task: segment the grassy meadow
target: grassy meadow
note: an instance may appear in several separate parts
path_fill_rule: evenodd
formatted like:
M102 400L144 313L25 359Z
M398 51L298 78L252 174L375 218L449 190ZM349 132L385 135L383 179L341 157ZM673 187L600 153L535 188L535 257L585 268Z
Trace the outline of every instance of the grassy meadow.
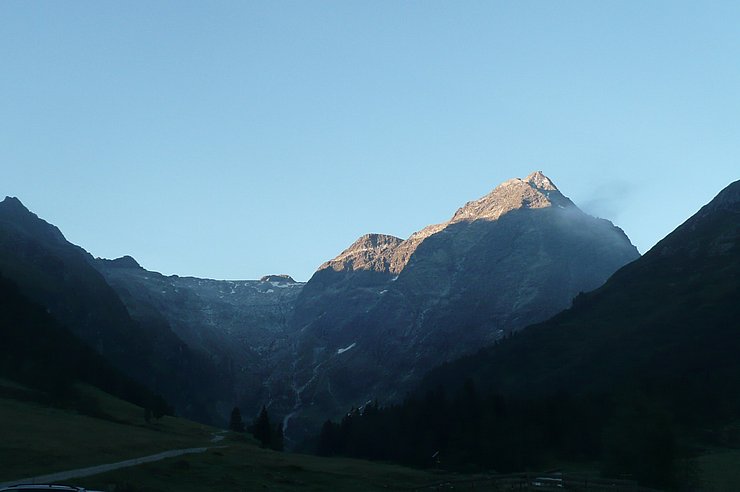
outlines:
M86 415L75 409L48 405L38 401L44 395L7 381L0 381L0 389L5 390L0 400L0 482L144 456L172 449L202 446L209 441L215 429L185 420L167 416L147 423L142 408L112 397L92 387L80 387L79 391L88 406L93 405L96 415L105 415L106 419ZM7 397L10 391L15 398Z
M342 458L323 458L307 455L280 453L260 448L250 436L232 434L216 444L211 441L217 429L174 417L166 417L146 423L143 409L90 387L78 387L78 393L96 416L86 415L75 409L49 405L43 402L43 394L9 381L0 381L0 482L126 460L169 450L193 447L215 446L204 453L186 455L134 467L125 468L92 477L67 480L66 483L102 490L130 491L289 490L371 490L406 489L447 479L443 475L396 466Z

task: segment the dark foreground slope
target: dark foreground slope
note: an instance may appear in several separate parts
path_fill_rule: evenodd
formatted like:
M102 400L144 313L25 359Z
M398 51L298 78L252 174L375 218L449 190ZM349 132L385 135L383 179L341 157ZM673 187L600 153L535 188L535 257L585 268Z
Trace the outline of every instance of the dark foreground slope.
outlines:
M122 374L98 354L61 325L40 306L24 296L15 284L0 275L0 377L17 382L38 390L35 394L48 404L78 406L82 403L76 387L80 383L87 383L122 399L149 409L155 416L171 412L164 400ZM4 386L2 396L13 396L11 389ZM82 411L96 413L97 409L87 405Z
M401 405L382 409L373 405L351 413L339 424L326 423L319 442L319 451L325 454L343 454L429 465L434 452L448 466L477 466L502 470L520 470L553 466L566 462L599 462L603 473L614 476L629 475L649 485L694 488L696 478L685 460L700 451L703 445L740 445L737 429L740 418L740 208L740 182L735 182L637 261L618 270L601 289L576 297L573 307L543 323L531 326L491 347L433 370L424 379L423 390Z
M0 205L0 272L18 285L22 294L45 308L51 316L115 367L133 379L165 397L176 409L178 413L203 421L216 421L218 417L213 410L217 396L226 393L232 402L228 389L228 375L204 357L194 352L163 322L140 323L132 319L118 296L93 265L94 259L83 249L68 242L57 228L34 215L16 198L6 198Z

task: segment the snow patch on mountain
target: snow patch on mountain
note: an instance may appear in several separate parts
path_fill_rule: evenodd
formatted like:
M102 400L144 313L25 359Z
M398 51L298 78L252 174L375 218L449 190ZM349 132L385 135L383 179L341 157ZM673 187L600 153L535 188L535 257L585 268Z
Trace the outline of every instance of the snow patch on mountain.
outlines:
M355 347L356 345L356 343L352 343L352 344L344 348L341 348L337 350L337 354L341 354Z

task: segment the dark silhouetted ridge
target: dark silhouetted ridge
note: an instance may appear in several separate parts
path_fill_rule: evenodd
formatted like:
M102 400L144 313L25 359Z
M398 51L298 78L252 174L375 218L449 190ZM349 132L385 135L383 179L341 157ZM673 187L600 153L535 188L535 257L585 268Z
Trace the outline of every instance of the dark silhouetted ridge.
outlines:
M127 255L111 260L101 258L97 258L97 261L104 263L107 267L112 268L120 268L139 269L143 269L139 263L132 257L128 255Z

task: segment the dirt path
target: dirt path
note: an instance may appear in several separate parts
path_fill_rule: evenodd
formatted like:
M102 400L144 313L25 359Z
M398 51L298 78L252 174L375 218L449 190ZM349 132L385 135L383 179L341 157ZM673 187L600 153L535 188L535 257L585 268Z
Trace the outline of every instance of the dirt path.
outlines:
M225 436L228 431L224 430L212 434L213 437L211 438L210 442L214 443L222 441L225 437Z
M99 474L122 468L130 467L188 454L201 453L211 449L223 448L227 446L212 446L210 447L201 447L181 449L167 451L143 457L131 459L114 463L99 465L54 473L33 477L23 478L7 482L0 483L0 488L16 484L26 484L57 483L71 479L85 477ZM220 442L224 437L223 432L213 434L212 442Z

